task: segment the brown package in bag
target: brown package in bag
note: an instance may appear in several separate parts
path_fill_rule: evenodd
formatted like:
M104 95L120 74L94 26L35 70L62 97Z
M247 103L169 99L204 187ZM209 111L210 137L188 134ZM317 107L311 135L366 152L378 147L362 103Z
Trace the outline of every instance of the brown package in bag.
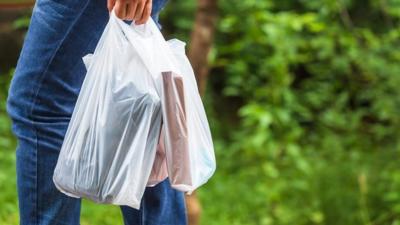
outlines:
M187 191L187 187L192 185L190 162L188 144L188 130L186 120L184 89L182 77L171 72L162 72L163 88L162 98L163 110L163 124L164 122L163 130L165 137L165 149L167 164L168 175L172 186L176 189L183 191Z
M164 142L164 131L163 127L162 127L157 147L156 154L151 173L149 179L147 183L147 186L154 186L159 183L166 179L168 176L167 166L166 161L166 156Z

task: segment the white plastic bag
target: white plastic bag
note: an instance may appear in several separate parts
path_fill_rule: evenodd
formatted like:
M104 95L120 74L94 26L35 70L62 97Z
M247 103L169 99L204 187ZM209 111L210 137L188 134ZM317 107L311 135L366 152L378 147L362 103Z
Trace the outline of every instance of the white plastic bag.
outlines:
M163 118L165 138L165 143L168 173L172 186L176 189L190 193L197 188L208 181L216 169L216 164L212 139L208 122L198 89L194 73L189 61L185 53L185 43L176 39L168 40L168 45L172 52L175 65L179 69L170 73L163 72L163 82L169 79L173 81L172 86L175 98L179 98L174 101L176 108L175 118L173 118L171 124L171 114L168 110L168 104L165 102L172 96L166 97L167 93L165 89L168 85L162 85L161 90L161 99L163 111ZM175 130L180 130L181 137L173 132Z
M54 173L53 180L57 188L64 193L73 197L84 197L100 203L109 203L139 208L141 199L151 171L154 160L161 127L161 106L154 76L149 71L138 51L132 46L137 43L146 42L151 45L152 41L144 26L131 27L112 15L105 29L93 55L83 58L88 66L88 70L71 119ZM130 31L130 39L127 39L126 31ZM121 27L125 27L125 32Z
M212 141L208 124L191 66L185 55L183 42L176 40L166 42L156 25L151 19L144 25L139 26L127 24L112 14L93 55L83 58L88 70L69 125L54 173L53 180L59 190L72 197L84 197L100 203L109 203L119 205L126 205L138 209L146 185L152 186L163 180L166 175L170 176L172 187L189 193L207 181L215 171L215 160ZM187 133L183 139L186 143L185 157L182 161L181 154L172 148L169 122L164 106L165 93L162 73L181 79L181 88L183 95L184 108ZM180 174L186 174L188 179L175 179ZM164 128L160 138L162 119Z

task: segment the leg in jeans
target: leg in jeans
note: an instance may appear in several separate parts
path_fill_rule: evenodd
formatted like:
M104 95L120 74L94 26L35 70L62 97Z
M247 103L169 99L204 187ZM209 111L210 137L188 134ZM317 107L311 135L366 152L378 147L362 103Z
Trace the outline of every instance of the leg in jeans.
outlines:
M25 225L39 225L69 224L78 225L80 216L80 200L65 196L56 189L52 181L52 175L77 94L79 93L79 85L83 80L85 71L83 66L78 63L81 56L89 52L96 44L94 39L101 34L101 30L107 20L107 12L100 13L100 7L95 7L96 3L100 5L102 1L76 0L70 0L68 4L58 1L38 0L34 8L31 22L10 88L7 109L13 121L13 130L18 139L17 158L17 180L20 214L20 224Z

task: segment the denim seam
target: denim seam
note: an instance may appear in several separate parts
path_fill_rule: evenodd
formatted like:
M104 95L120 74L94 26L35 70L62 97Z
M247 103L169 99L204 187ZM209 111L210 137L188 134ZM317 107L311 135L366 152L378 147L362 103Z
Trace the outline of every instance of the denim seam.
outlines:
M32 126L34 130L35 140L35 145L36 149L35 154L35 192L34 196L35 196L34 202L35 206L34 208L35 210L34 214L35 216L35 224L38 225L39 225L39 211L38 192L38 155L39 147L37 131L36 127L34 127L34 123L32 121Z
M43 84L45 76L48 71L49 68L57 53L58 53L66 38L70 33L72 29L75 25L83 13L84 13L90 2L90 0L87 0L86 4L82 8L79 14L76 18L70 25L67 30L64 36L60 42L56 49L52 55L45 69L39 77L39 81L38 86L33 95L31 99L32 104L30 108L28 116L32 117L31 118L31 121L34 121L34 116L33 112L36 105L38 96Z
M140 219L140 225L144 225L145 210L145 206L144 195L142 198L142 207Z

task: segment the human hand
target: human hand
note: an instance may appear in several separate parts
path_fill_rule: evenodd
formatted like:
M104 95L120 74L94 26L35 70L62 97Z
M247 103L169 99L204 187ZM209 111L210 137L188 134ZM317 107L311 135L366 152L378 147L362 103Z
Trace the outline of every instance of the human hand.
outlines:
M107 0L107 6L109 11L114 10L115 13L118 18L126 20L134 20L136 25L144 24L149 18L151 14L152 6L152 0Z

